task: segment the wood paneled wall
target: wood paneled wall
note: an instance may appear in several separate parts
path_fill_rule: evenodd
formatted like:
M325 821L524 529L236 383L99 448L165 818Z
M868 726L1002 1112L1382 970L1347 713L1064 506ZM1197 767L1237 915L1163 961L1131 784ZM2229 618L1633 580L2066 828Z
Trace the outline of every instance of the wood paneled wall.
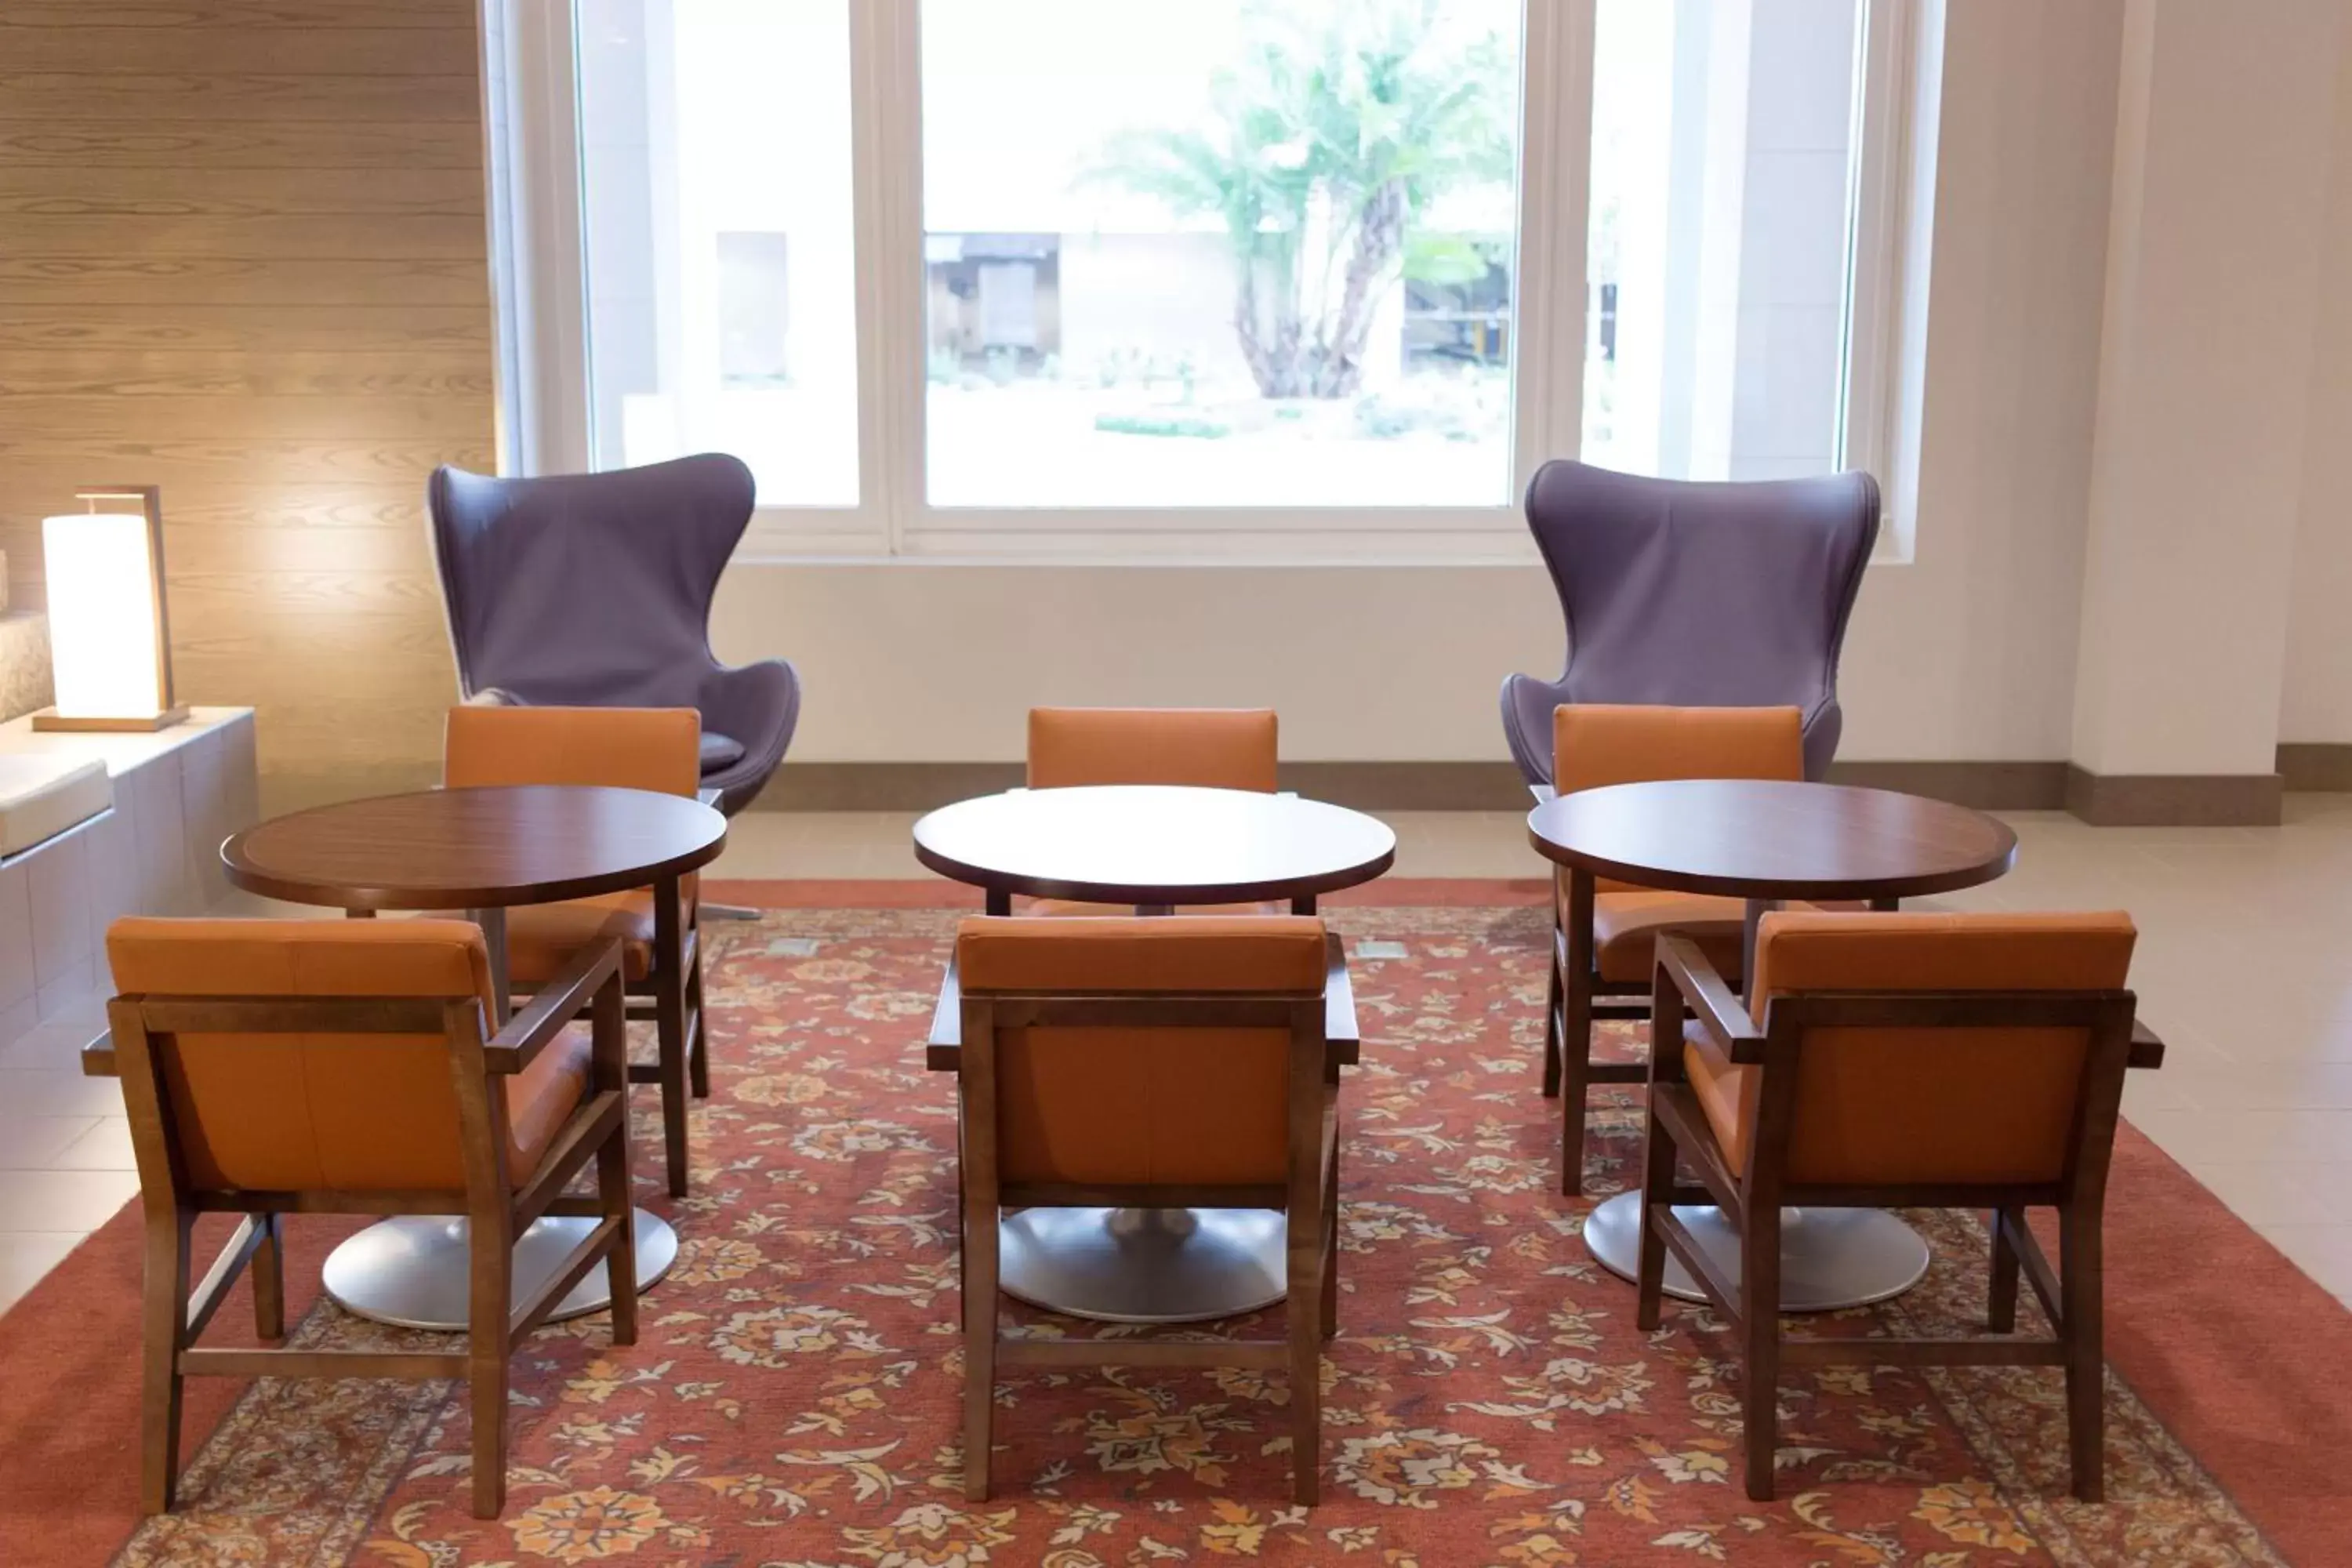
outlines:
M476 0L0 0L0 545L26 601L40 595L38 521L91 483L152 483L163 487L174 667L184 700L256 704L266 798L271 808L430 779L454 681L422 513L426 475L443 460L487 470L493 462L492 331L487 269Z

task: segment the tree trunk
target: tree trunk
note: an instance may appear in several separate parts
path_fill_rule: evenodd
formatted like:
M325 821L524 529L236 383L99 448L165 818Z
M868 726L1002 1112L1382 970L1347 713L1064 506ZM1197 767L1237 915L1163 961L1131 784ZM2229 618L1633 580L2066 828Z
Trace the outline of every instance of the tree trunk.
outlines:
M1286 295L1276 300L1272 338L1269 342L1260 321L1257 271L1260 257L1253 250L1237 255L1236 304L1234 323L1239 346L1261 396L1268 398L1295 398L1307 394L1301 351L1302 327L1296 300Z
M1353 395L1360 387L1363 372L1362 358L1383 288L1403 250L1406 202L1402 183L1391 181L1384 184L1369 195L1360 212L1356 239L1345 277L1341 301L1317 352L1312 391L1318 397L1337 398Z

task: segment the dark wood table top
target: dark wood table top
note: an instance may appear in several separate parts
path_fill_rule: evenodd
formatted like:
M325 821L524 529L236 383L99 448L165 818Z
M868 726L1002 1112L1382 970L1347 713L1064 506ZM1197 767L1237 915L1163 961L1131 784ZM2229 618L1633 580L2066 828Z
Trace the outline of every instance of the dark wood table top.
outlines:
M1530 843L1551 861L1646 887L1759 900L1900 899L1953 890L1996 879L2013 864L2017 838L2007 826L1981 812L1895 792L1816 784L1738 780L1679 780L1615 785L1566 795L1538 806L1528 817Z
M959 803L927 815L914 827L915 854L921 864L952 879L1005 893L1124 905L1178 905L1297 899L1367 882L1384 873L1394 860L1395 837L1387 825L1359 812L1289 795L1180 786L1122 785L1013 791Z
M694 799L637 790L564 785L529 785L425 791L324 805L266 822L228 838L219 851L229 880L240 889L283 900L351 910L486 909L555 901L625 890L705 866L724 847L728 825L719 812Z

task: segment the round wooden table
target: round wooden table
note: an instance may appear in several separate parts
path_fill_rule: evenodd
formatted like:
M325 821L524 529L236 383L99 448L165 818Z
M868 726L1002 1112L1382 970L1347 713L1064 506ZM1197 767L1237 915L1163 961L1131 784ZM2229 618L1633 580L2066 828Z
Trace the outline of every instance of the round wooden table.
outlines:
M1392 864L1396 839L1386 825L1361 813L1291 795L1182 786L1126 785L1013 791L959 803L924 816L913 827L916 858L943 876L986 889L990 914L1008 914L1013 894L1130 906L1160 913L1181 905L1288 900L1297 913L1313 913L1317 895L1375 879Z
M229 837L219 850L229 882L242 889L285 901L338 908L362 919L383 910L465 910L484 930L500 1025L510 1014L505 910L509 907L559 901L653 886L658 897L676 897L678 878L714 860L726 843L726 818L695 799L635 790L570 785L527 785L427 791L336 804L274 819ZM396 1216L365 1228L337 1247L325 1263L323 1288L343 1308L378 1321L423 1330L463 1331L467 1316L467 1224L459 1216ZM594 1221L578 1217L547 1217L535 1222L516 1242L512 1286L517 1300L527 1299L563 1260ZM635 1216L640 1287L656 1283L675 1260L677 1238L667 1222L639 1208ZM594 1269L560 1304L551 1318L569 1318L602 1309L610 1302L603 1269Z
M1817 784L1738 780L1679 780L1615 785L1563 795L1538 806L1527 819L1532 847L1580 879L1610 879L1664 890L1727 896L1746 900L1743 975L1753 975L1757 927L1763 914L1783 901L1866 900L1875 909L1893 909L1900 900L1955 890L1995 880L2013 865L2017 838L2006 824L1968 808L1893 792ZM1862 1305L1901 1294L1923 1277L1929 1258L1925 1241L1897 1216L1877 1209L1805 1208L1782 1211L1782 1310L1822 1310ZM1640 1193L1619 1194L1594 1207L1583 1230L1595 1259L1623 1278L1633 1279L1638 1262ZM1738 1235L1712 1205L1676 1208L1703 1249L1734 1279L1738 1277ZM1704 1294L1670 1255L1664 1289L1684 1300L1703 1301Z
M1360 813L1290 795L1178 786L1135 785L1023 790L958 803L921 817L912 831L917 859L946 877L986 889L990 914L1009 915L1013 894L1133 907L1141 913L1167 914L1184 905L1287 900L1295 913L1313 914L1318 894L1374 880L1394 862L1395 837L1386 825ZM1000 1218L1000 1288L1016 1299L1072 1316L1118 1322L1181 1322L1237 1316L1278 1302L1286 1290L1286 1232L1278 1214L1245 1209L1095 1208L1030 1208Z

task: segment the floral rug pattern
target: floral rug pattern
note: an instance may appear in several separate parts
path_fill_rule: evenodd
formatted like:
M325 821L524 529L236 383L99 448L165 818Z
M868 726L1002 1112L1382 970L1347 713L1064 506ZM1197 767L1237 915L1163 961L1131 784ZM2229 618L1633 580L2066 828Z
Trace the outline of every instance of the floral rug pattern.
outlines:
M541 1331L517 1352L507 1515L469 1516L463 1391L452 1384L256 1383L193 1462L177 1515L143 1525L118 1559L131 1568L444 1568L616 1563L642 1568L1087 1568L1234 1559L1397 1568L1679 1563L1891 1565L2279 1563L2282 1560L2120 1383L2109 1384L2109 1504L2084 1508L2066 1496L2063 1394L2055 1369L1823 1369L1784 1378L1779 1502L1750 1504L1737 1483L1738 1370L1704 1310L1672 1309L1656 1334L1633 1328L1631 1289L1591 1262L1578 1234L1589 1203L1556 1194L1556 1125L1536 1081L1548 933L1541 909L1343 910L1366 1043L1345 1085L1340 1332L1326 1352L1323 1504L1289 1505L1285 1374L1253 1372L1040 1372L1000 1384L994 1501L969 1507L960 1498L962 1360L954 1295L955 1145L950 1080L923 1071L920 1047L954 916L933 910L792 910L711 932L714 1096L696 1108L695 1195L667 1205L651 1190L659 1161L640 1154L644 1197L681 1232L678 1266L645 1300L639 1344L615 1352L601 1314ZM1981 1321L1987 1247L1977 1215L1915 1214L1936 1255L1927 1280L1897 1302L1811 1321L1813 1333L1964 1332ZM1638 1178L1638 1128L1629 1101L1595 1119L1595 1196ZM305 1342L355 1347L432 1339L357 1321L323 1304L298 1330ZM1033 1334L1135 1333L1021 1310ZM651 1094L639 1095L643 1151L658 1149ZM1211 1332L1277 1333L1245 1321Z

